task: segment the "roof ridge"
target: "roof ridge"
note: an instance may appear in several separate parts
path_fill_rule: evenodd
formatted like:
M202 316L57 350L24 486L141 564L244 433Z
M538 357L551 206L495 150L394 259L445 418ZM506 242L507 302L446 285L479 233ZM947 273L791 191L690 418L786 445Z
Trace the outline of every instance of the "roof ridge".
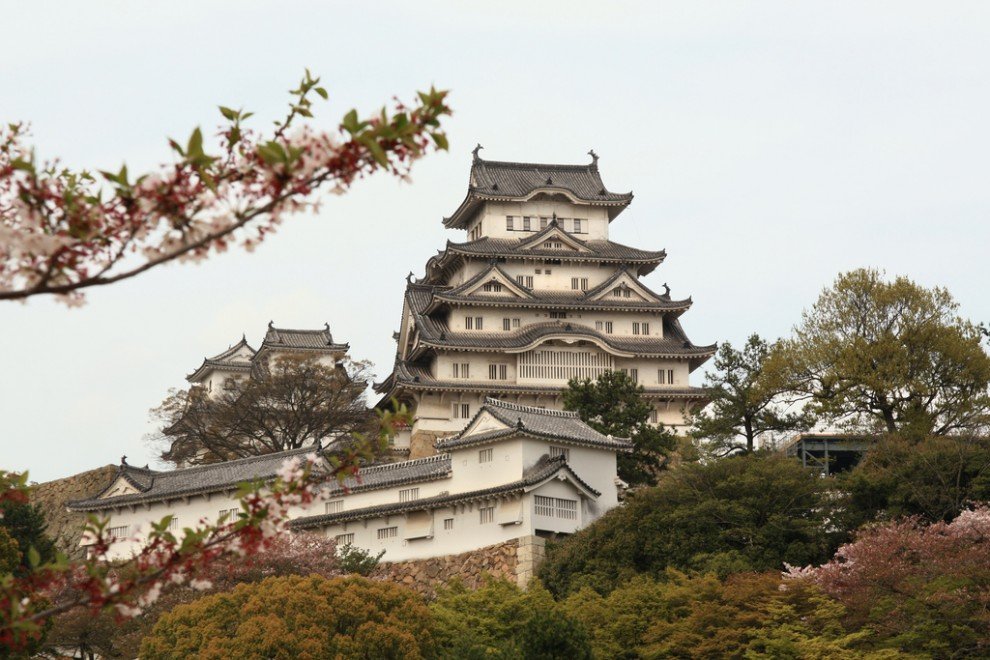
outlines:
M531 169L535 170L544 169L550 170L581 171L596 172L596 168L593 163L577 164L569 164L533 163L517 161L507 161L487 160L479 158L473 165L473 167L480 165L492 165L499 167L510 169Z
M233 464L241 465L265 459L270 459L280 455L289 456L302 453L321 453L327 449L325 446L323 449L317 450L313 445L303 447L253 456L238 458L220 462L162 471L154 471L155 475L174 474L180 472L185 473L189 473L197 471L203 471Z
M449 456L445 454L436 454L431 456L399 462L377 464L361 468L359 468L358 475L369 473L373 473L384 472L411 466L436 462L442 462L449 459Z
M504 401L494 397L486 397L483 405L491 405L495 407L547 416L567 418L580 418L579 413L572 411L561 411L552 409L542 408Z

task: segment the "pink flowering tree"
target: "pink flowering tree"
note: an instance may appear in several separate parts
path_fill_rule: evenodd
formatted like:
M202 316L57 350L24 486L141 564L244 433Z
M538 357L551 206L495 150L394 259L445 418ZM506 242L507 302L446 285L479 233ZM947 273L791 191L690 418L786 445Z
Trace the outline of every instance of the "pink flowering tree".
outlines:
M332 132L299 122L311 117L314 97L328 98L328 92L308 72L292 95L289 113L267 134L249 128L250 112L220 107L225 123L216 133L217 143L211 146L197 127L183 145L170 139L175 161L156 171L135 176L124 166L117 172L71 171L55 161L41 162L25 143L25 125L14 123L0 130L0 300L15 300L51 293L71 304L82 303L84 289L119 282L171 261L203 259L236 243L250 250L272 233L289 214L316 208L320 191L344 194L355 180L381 170L405 178L413 162L433 149L447 149L447 140L439 121L450 113L444 91L419 92L415 102L407 106L397 101L391 111L384 109L364 120L352 109Z
M876 646L924 653L937 657L986 657L990 652L990 506L982 504L963 512L950 523L940 522L927 525L914 518L863 528L852 543L840 547L833 560L817 568L788 568L787 577L812 581L846 607L848 626L870 630Z

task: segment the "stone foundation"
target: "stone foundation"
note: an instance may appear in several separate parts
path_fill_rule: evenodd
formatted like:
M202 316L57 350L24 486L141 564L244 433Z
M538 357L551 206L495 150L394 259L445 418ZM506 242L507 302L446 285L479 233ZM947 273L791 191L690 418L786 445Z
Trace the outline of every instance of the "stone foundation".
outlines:
M544 555L545 539L530 536L456 555L382 564L373 572L372 577L390 581L408 587L428 597L434 596L438 588L458 578L469 588L481 586L485 574L510 581L524 587L534 575L536 569Z
M31 492L30 501L40 506L47 525L47 534L55 543L58 549L74 559L82 559L85 555L85 551L80 545L83 527L87 520L87 514L79 512L69 512L66 508L66 503L71 500L82 499L96 495L107 485L117 470L116 466L109 465L65 478L39 484Z
M437 454L434 443L442 434L436 432L422 431L418 431L410 437L410 444L409 459L416 459L431 456Z

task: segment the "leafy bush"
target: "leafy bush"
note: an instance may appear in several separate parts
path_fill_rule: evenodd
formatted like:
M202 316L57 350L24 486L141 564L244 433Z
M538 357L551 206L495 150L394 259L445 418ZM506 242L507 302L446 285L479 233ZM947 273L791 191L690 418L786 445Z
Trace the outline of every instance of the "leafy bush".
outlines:
M337 562L341 570L346 574L358 574L364 576L369 576L379 564L380 560L385 553L385 550L380 551L377 555L372 555L370 551L358 547L348 543L337 548Z
M591 657L587 636L582 626L538 583L534 583L525 592L507 581L489 579L483 587L471 592L458 582L441 592L431 607L439 657L463 660L479 658L515 658L540 659L567 658L578 660Z
M603 594L638 573L661 576L668 567L727 575L731 572L782 569L784 562L802 565L827 560L835 543L827 528L832 500L826 495L825 482L797 462L783 456L756 453L728 458L709 464L688 464L668 473L657 487L640 490L625 504L563 542L548 545L548 557L538 572L542 581L555 594L563 596L587 585Z
M414 592L388 583L371 581L357 576L329 580L315 575L305 578L296 576L268 578L258 583L240 585L231 592L209 595L189 604L181 605L160 618L150 635L142 641L141 658L199 657L204 658L421 658L431 654L433 647L429 609Z

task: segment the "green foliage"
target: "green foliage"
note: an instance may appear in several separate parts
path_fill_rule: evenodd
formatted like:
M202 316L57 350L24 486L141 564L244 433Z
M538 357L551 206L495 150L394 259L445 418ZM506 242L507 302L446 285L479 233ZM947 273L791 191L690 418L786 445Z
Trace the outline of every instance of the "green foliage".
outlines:
M601 433L620 437L631 438L634 444L633 453L621 454L617 457L619 477L631 485L654 484L667 456L676 445L676 436L662 427L651 426L648 422L653 406L643 396L644 389L623 372L612 371L602 374L596 381L572 379L563 394L564 409L578 412L582 420Z
M795 431L810 426L811 420L805 415L784 411L779 399L781 392L770 385L762 377L764 364L771 350L771 346L757 334L752 334L742 350L736 350L728 341L721 344L714 360L714 371L707 374L705 384L712 403L694 418L692 435L704 441L714 454L723 455L737 451L754 451L761 436L768 433Z
M582 626L538 583L533 583L526 592L503 580L488 579L483 587L471 592L458 582L440 593L431 607L439 657L463 660L486 658L499 659L525 658L535 659L571 658L578 660L591 657L587 636Z
M666 474L657 487L637 491L622 508L616 508L588 527L564 541L548 545L548 557L538 572L542 582L556 595L566 595L586 585L604 594L635 574L662 575L667 568L710 571L723 576L733 572L782 569L784 562L800 566L828 558L835 541L825 529L831 514L830 499L825 492L826 482L788 457L755 453L727 458L713 463L684 465Z
M337 557L340 570L347 574L358 574L364 576L370 575L378 565L382 557L385 553L385 550L380 551L377 555L372 555L371 552L348 543L337 548Z
M390 584L354 577L329 580L315 575L308 577L287 577L269 578L259 583L240 585L231 592L211 595L187 605L181 605L159 619L152 632L142 643L141 657L148 659L186 657L219 658L421 658L433 654L430 612L415 592Z
M35 558L35 565L51 561L55 558L56 550L54 543L46 534L47 525L40 507L25 502L5 501L0 503L0 528L5 529L8 535L16 541L21 555L20 565L14 572L21 575L31 566L31 559Z
M840 484L848 498L842 514L847 517L846 527L853 528L877 518L894 518L904 516L919 516L930 522L953 520L971 501L990 501L990 439L952 436L930 437L918 443L894 435L881 439L866 455L861 464L841 479Z
M981 345L982 334L977 326L957 315L958 305L947 290L939 288L927 289L902 276L888 283L877 270L861 269L840 275L832 286L824 290L813 307L805 312L791 339L782 342L766 365L767 380L808 400L811 411L830 420L898 432L916 438L984 428L990 418L990 358Z
M689 576L671 569L657 580L643 576L632 579L605 596L586 587L568 597L563 605L589 630L595 657L620 659L649 658L835 658L868 657L851 652L851 647L864 638L865 634L848 634L841 622L843 607L810 585L798 582L784 584L779 573L744 573L733 575L723 582L711 575Z
M20 566L22 557L20 548L17 542L4 527L0 526L0 577L11 574Z

